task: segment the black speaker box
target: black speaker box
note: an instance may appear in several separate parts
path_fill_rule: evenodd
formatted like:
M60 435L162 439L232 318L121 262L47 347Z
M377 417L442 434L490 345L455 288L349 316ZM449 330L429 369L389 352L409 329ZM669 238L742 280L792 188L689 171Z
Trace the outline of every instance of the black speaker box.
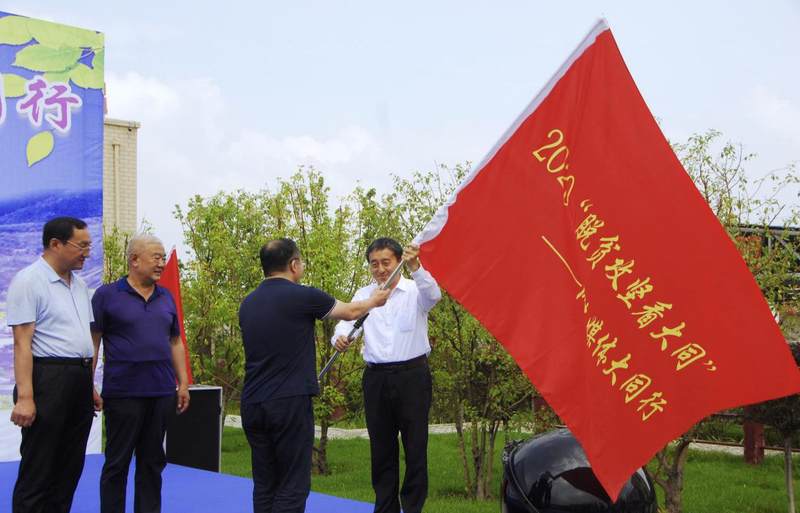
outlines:
M217 386L193 385L189 387L190 393L190 405L187 411L180 415L173 415L168 423L166 438L166 455L169 463L216 472L220 472L221 464L222 408L222 388Z

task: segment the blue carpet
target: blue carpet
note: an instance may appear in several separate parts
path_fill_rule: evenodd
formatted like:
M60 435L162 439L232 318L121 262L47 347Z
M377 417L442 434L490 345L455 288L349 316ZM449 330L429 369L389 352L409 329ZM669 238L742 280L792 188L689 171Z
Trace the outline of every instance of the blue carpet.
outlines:
M252 483L250 479L168 464L163 474L162 505L162 513L252 513ZM73 501L72 513L95 513L99 511L99 478L104 459L102 455L87 455L84 470ZM374 507L370 504L311 492L306 507L306 513L371 513ZM18 462L2 462L0 466L0 512L10 512L12 491L17 476ZM127 504L127 511L133 512L133 463L128 481Z

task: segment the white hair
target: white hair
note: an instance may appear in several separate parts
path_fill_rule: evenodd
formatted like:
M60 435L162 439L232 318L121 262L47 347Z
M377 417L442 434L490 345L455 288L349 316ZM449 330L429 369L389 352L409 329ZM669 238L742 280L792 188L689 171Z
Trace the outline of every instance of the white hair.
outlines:
M130 238L127 245L126 252L127 261L130 262L134 254L138 254L140 248L148 244L154 243L163 245L162 241L157 237L148 233L137 233Z

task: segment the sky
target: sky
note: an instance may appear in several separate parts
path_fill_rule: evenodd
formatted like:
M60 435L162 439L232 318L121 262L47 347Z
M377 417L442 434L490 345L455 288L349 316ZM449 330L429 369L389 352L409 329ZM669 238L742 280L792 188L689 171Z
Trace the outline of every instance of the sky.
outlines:
M691 134L714 129L759 157L747 165L750 177L757 178L800 159L800 0L628 2L458 1L236 1L227 2L142 0L135 2L41 0L0 2L0 10L101 31L105 34L108 116L140 122L138 168L138 216L147 220L167 245L183 249L181 228L171 212L194 195L209 196L221 190L258 190L292 174L301 165L313 165L323 173L335 198L349 192L357 182L385 193L391 186L390 174L406 177L416 170L427 171L440 164L478 163L601 16L606 18L628 66L648 106L670 141L685 141Z

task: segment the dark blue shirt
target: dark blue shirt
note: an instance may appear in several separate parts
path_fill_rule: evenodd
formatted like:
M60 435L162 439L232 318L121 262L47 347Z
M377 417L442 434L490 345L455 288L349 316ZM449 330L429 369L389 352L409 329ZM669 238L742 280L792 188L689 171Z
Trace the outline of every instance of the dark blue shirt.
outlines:
M241 403L253 403L300 395L319 395L316 371L316 357L314 327L315 320L324 318L334 307L336 300L328 294L316 288L303 286L282 278L266 279L243 300L239 312L239 319L245 354L245 375Z
M176 305L169 291L157 285L153 293L147 301L128 283L126 276L117 281L98 288L91 300L95 319L91 326L92 332L102 332L104 356L103 397L151 397L175 394L176 380L172 362L170 339L180 335Z

